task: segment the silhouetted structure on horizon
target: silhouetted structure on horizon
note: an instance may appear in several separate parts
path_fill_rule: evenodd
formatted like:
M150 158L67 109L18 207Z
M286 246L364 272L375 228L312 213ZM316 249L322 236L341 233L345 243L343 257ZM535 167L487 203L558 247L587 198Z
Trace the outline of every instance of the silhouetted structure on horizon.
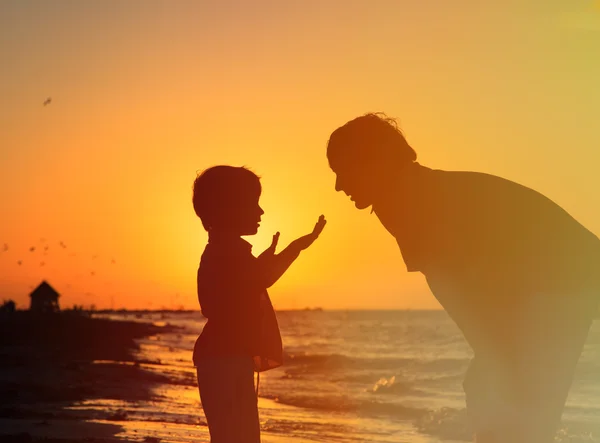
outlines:
M58 302L59 293L44 280L30 295L31 300L30 311L41 312L56 312L60 310Z
M0 315L6 314L10 314L14 313L16 309L16 305L14 301L12 300L8 300L3 302L0 306Z

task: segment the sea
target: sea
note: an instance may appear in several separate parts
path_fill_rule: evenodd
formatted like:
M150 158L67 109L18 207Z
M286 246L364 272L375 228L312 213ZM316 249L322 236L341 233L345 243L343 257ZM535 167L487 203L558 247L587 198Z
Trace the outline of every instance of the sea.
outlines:
M353 311L298 310L277 312L284 345L285 361L284 366L261 374L259 388L259 410L263 442L333 442L340 443L373 442L453 443L472 441L472 433L467 420L462 382L473 353L456 326L444 311ZM200 312L174 312L120 313L102 314L103 317L174 325L178 327L175 331L139 340L138 356L144 369L165 376L169 381L155 386L155 398L150 402L116 404L114 400L94 400L93 404L80 403L79 408L103 407L127 411L122 437L152 437L164 441L208 441L208 433L196 385L195 372L191 359L193 345L205 322ZM556 442L600 442L600 320L596 320L591 328L585 348L579 362Z

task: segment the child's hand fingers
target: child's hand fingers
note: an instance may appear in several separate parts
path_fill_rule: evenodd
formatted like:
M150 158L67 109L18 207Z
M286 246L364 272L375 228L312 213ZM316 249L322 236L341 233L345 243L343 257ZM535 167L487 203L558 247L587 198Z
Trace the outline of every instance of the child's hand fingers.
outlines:
M275 250L279 240L280 232L276 232L273 236L272 242L269 248L270 249Z
M318 236L322 231L326 223L327 223L323 215L321 215L318 220L318 221L315 226L313 232L313 234Z

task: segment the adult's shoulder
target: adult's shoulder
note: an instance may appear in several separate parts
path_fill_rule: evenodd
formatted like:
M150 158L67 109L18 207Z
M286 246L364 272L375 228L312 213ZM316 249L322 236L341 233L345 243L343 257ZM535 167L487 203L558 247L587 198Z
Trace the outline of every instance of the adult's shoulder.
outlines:
M432 169L426 168L424 173L432 178L432 182L438 182L448 191L469 189L471 193L492 194L499 196L508 196L512 198L517 197L535 199L544 199L549 200L544 195L533 189L514 181L495 175L489 173L472 171Z
M566 211L555 202L541 192L517 182L495 175L483 172L469 171L459 171L430 169L428 173L432 179L433 186L444 192L445 197L453 196L460 199L470 198L475 199L473 203L484 203L491 206L510 206L521 211L529 212L543 210L555 211L566 214Z
M524 226L528 225L537 231L549 233L574 235L584 241L595 243L597 248L600 248L600 240L577 220L564 208L542 192L511 180L484 172L462 171L430 170L430 175L439 195L449 203L449 207L471 207L471 214L476 213L483 218L489 217L499 223L506 223Z

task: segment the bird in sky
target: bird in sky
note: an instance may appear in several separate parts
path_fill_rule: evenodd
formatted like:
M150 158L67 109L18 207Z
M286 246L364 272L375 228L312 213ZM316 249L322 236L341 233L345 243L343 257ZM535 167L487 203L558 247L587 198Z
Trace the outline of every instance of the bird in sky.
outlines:
M48 105L52 102L52 98L51 97L47 97L43 103L43 106L47 106Z

